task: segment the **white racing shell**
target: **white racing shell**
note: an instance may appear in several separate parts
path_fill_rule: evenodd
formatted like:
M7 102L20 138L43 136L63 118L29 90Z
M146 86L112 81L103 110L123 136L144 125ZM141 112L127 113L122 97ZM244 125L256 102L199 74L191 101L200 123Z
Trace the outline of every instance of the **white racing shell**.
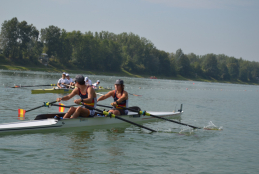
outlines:
M43 119L39 120L21 121L17 122L7 123L0 124L0 133L9 132L30 131L44 130L51 129L59 129L77 127L92 127L112 125L121 124L131 124L118 119L107 117L100 117L96 116L96 117L85 118L67 119L63 119L59 120L54 118ZM129 112L129 114L128 115L118 116L136 123L141 123L160 120L160 119L149 116L138 115L134 112ZM180 118L182 111L181 112L177 111L179 112L149 112L147 113L161 117L172 119Z

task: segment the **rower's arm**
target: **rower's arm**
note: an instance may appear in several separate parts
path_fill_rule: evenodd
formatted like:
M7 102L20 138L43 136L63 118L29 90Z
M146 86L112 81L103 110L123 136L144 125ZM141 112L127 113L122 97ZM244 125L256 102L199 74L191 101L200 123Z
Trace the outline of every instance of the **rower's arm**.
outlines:
M124 91L122 96L117 100L117 103L122 103L120 102L124 101L128 99L128 93L125 91Z
M58 88L63 88L59 85L62 84L60 78L57 83Z
M114 91L111 91L107 93L108 94L103 95L97 99L97 102L104 100L110 97L114 94Z
M78 88L75 88L70 94L61 98L57 98L57 102L60 102L61 100L66 101L70 99L76 95L78 94Z
M61 88L60 83L58 81L57 86L59 88Z

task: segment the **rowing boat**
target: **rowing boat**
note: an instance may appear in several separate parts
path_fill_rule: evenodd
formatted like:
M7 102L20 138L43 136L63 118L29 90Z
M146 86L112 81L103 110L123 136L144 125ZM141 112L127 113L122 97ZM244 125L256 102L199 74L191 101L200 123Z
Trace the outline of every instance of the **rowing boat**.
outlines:
M37 94L52 93L71 93L73 89L71 88L61 88L61 89L56 87L55 88L45 89L33 89L31 90L31 94ZM97 92L108 92L112 90L111 88L96 88L98 89L93 89Z
M53 116L58 115L62 117L65 113L59 113L57 114L43 114L39 115L33 120L8 123L6 123L0 124L0 133L19 132L26 131L35 131L56 129L73 128L80 128L78 127L90 128L107 127L119 125L119 126L127 124L129 125L129 123L127 123L118 119L108 117L100 116L85 118L80 117L75 119L57 119ZM149 116L147 116L139 115L134 112L129 112L128 115L119 116L130 121L137 123L143 123L152 121L156 121L159 119ZM148 112L148 113L161 117L172 119L180 119L180 117L183 111L180 110L176 112L151 112L153 111Z

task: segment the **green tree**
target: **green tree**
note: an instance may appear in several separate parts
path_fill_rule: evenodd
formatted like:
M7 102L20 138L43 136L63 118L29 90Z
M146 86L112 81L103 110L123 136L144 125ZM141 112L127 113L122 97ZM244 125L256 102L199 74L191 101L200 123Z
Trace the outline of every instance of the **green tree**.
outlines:
M219 78L222 80L230 80L230 76L228 70L228 69L225 63L220 63L219 66L220 73L219 74Z
M176 76L177 74L176 68L177 64L176 62L175 55L174 53L170 53L169 55L170 67L171 76Z
M18 28L19 23L18 19L15 17L10 20L5 20L2 24L0 37L1 43L0 43L3 50L4 55L7 57L11 56L13 58L17 57L17 56L19 53L19 47L18 43L19 35L19 26Z
M186 76L190 76L191 69L190 62L187 56L183 54L178 61L178 70L179 74L186 77Z
M52 25L47 28L43 29L41 29L41 40L45 45L47 48L47 54L50 56L48 57L55 56L56 58L57 54L58 50L59 52L60 47L59 45L60 43L61 29L55 26Z
M18 24L19 32L19 44L20 48L19 55L20 58L32 56L31 55L28 48L33 46L31 45L33 42L37 42L39 34L39 31L31 24L32 25L28 25L26 21L23 21Z
M68 66L69 66L71 62L72 52L73 51L72 46L68 37L68 33L63 29L62 28L61 34L59 39L59 43L58 47L56 51L57 55L57 57L59 60L59 61Z
M192 73L193 71L193 76L196 77L198 76L203 77L203 74L202 67L201 67L199 62L193 62L191 65Z
M230 59L226 59L228 60L226 61L229 72L230 75L232 79L237 79L239 75L239 69L238 60L236 58L232 57L228 58Z
M219 70L217 66L217 62L216 55L212 54L207 54L205 57L205 58L203 62L203 67L202 65L203 70L206 75L214 78L218 78L218 76Z

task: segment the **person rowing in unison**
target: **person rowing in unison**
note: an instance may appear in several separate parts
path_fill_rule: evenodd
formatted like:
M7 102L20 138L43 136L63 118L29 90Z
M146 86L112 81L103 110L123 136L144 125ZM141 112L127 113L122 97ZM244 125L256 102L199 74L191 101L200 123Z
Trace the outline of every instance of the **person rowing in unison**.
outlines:
M62 100L66 101L77 95L79 95L81 99L77 99L73 102L79 105L80 103L84 103L84 104L83 106L79 107L70 107L70 108L63 118L77 118L78 116L83 117L95 116L94 115L96 110L88 109L84 106L85 105L87 105L91 107L96 108L97 100L96 94L93 88L90 86L85 85L84 76L80 75L77 75L74 80L76 88L68 95L61 98L57 98L57 102L59 102Z
M85 84L91 86L92 86L92 81L87 77L85 77Z
M92 85L94 87L92 88L98 89L100 82L100 80L96 80L98 81Z
M57 83L58 88L65 88L68 86L65 86L69 84L69 83L67 79L66 78L66 73L64 72L63 71L62 78L59 79Z
M72 78L71 79L68 73L66 75L67 80L68 80L69 87L70 89L72 85L73 87L74 82Z
M114 101L111 104L114 108L108 111L116 115L126 115L128 114L128 110L123 109L120 107L128 107L128 94L124 89L124 84L123 80L119 79L115 81L115 90L111 91L104 95L98 98L97 102L104 100L110 97L113 97Z

